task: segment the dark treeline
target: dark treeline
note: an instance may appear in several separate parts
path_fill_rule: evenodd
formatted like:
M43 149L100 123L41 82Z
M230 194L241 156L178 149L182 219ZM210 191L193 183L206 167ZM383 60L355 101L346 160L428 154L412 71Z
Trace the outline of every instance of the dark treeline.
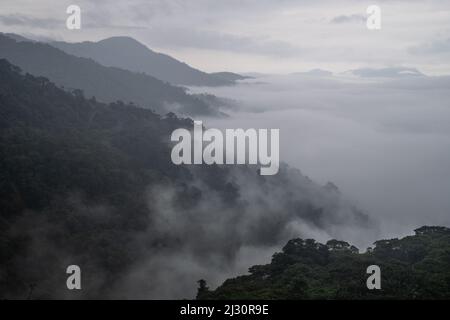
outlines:
M249 269L250 274L227 280L216 290L210 292L205 282L201 280L198 295L198 299L450 299L450 229L443 227L425 227L415 229L415 235L399 239L381 240L374 243L375 247L364 253L358 253L358 249L344 241L330 240L325 245L310 239L293 239L286 244L281 252L274 254L271 264L254 266ZM370 276L365 272L369 265L378 265L381 270L381 289L367 290L366 279Z

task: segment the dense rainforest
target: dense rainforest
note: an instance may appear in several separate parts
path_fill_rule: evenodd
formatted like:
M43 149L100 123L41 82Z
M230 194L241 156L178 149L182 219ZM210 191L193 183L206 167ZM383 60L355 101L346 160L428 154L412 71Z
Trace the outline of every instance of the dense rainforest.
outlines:
M312 239L292 239L283 247L282 252L274 254L271 263L266 265L255 265L248 270L250 274L227 280L216 290L209 290L205 281L201 279L197 299L204 299L450 299L450 229L445 227L431 227L425 226L415 230L415 235L405 237L401 239L380 240L374 243L374 247L362 253L355 247L344 241L331 240L324 244L319 243ZM369 290L366 285L366 280L370 275L365 272L370 265L378 265L381 271L381 288Z
M174 129L182 127L192 128L192 120L179 118L173 113L162 115L124 102L104 103L85 97L81 90L64 90L45 78L28 74L5 60L0 60L0 298L191 298L195 296L195 281L203 276L223 280L244 256L251 264L249 250L260 252L279 245L308 229L333 235L340 229L350 228L366 233L372 230L372 220L360 210L344 199L336 188L316 184L298 170L283 165L276 176L262 177L253 166L175 166L170 160L170 134ZM66 287L66 267L72 264L80 265L83 276L83 291L69 291Z

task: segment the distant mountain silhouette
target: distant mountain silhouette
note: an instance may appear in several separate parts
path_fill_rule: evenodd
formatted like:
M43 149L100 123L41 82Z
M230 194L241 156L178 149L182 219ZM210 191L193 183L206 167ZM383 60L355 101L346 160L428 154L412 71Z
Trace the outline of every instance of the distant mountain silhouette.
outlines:
M237 78L238 80L241 76L236 74L231 78L217 74L209 74L193 68L188 65L173 58L168 55L156 52L150 49L143 44L130 37L112 37L96 42L84 42L78 43L56 42L50 42L51 45L68 53L79 57L90 58L106 66L117 67L137 72L143 72L159 79L173 84L199 86L213 86L232 85Z
M249 76L245 76L238 74L230 72L217 72L215 73L211 73L211 75L213 75L217 77L219 77L228 81L235 81L249 79L253 78Z
M391 67L387 68L381 68L377 69L373 68L362 68L349 71L354 75L361 77L369 78L373 77L386 78L413 77L422 76L426 76L415 68L399 67Z
M160 113L174 112L181 114L193 116L198 115L217 115L222 114L195 96L187 94L184 89L169 84L143 73L137 73L113 67L106 67L90 59L75 57L47 44L37 42L17 41L6 35L0 33L0 58L5 58L25 71L37 76L43 76L60 86L70 89L81 89L88 98L94 96L102 102L113 102L119 100L126 102L132 102Z
M35 42L34 40L30 39L27 38L17 34L11 33L0 33L0 35L3 35L13 39L19 42L20 41Z

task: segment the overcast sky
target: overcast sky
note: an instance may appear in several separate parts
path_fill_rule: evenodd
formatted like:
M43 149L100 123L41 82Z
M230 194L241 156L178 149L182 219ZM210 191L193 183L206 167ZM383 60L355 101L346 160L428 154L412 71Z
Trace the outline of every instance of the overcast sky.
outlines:
M428 74L450 74L450 0L397 1L391 0L378 1L350 0L335 1L329 0L194 0L118 0L114 1L102 0L91 1L81 0L2 0L0 4L0 27L2 32L12 32L69 41L97 40L116 35L133 36L153 49L167 53L198 68L208 71L220 71L286 73L322 68L337 72L360 67L404 66L415 67ZM66 9L69 4L78 4L82 10L82 30L70 31L65 28ZM382 12L382 30L370 31L365 27L366 8L373 4L380 5Z

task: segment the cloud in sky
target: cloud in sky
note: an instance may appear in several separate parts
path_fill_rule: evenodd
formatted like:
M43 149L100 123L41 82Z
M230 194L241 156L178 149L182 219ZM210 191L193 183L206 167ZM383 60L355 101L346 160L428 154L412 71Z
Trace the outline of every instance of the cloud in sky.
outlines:
M355 22L362 23L368 18L364 15L360 14L353 14L351 15L341 15L334 17L331 21L331 23L338 24L344 23L348 23Z
M189 48L232 52L280 57L290 56L302 53L302 49L288 42L280 40L275 40L263 37L254 37L244 36L226 33L207 31L201 31L193 29L177 28L164 27L166 28L155 27L145 31L148 37L152 39L151 41L153 45L170 48Z
M55 19L47 18L37 18L30 16L19 14L9 14L7 15L0 15L0 24L13 27L18 26L24 26L32 28L49 29L57 27L63 25L64 19L59 20Z
M315 1L300 1L288 0L274 1L264 0L224 1L202 0L195 1L179 0L161 0L95 1L79 0L78 4L82 9L82 30L74 32L66 30L63 22L67 16L65 10L71 1L44 0L37 2L21 0L3 0L0 6L4 18L0 25L4 32L26 33L70 41L99 40L107 37L121 35L132 36L154 49L170 54L181 60L207 71L217 71L226 70L242 72L249 71L290 73L317 68L341 71L363 67L386 67L396 65L407 65L414 66L427 73L450 74L450 61L431 61L427 58L433 51L446 49L446 41L418 50L410 49L415 46L421 46L450 28L450 2L440 0L420 1L379 1L382 11L382 29L378 31L368 31L364 22L367 6L374 4L370 1L343 0L339 2L327 0Z
M411 53L419 55L439 55L443 54L446 55L450 55L450 36L449 38L436 40L418 45L413 46L409 49Z

